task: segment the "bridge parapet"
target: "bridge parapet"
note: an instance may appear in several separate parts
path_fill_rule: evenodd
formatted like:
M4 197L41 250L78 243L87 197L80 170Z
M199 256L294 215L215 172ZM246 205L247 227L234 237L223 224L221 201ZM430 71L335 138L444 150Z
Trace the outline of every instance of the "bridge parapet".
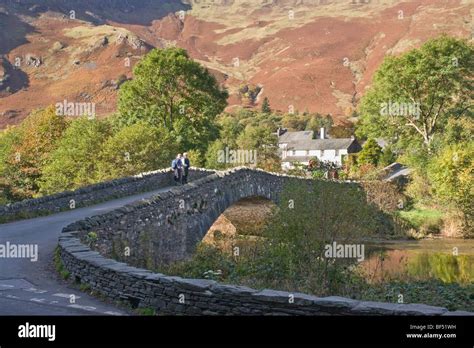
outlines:
M100 202L132 195L173 185L173 179L171 169L163 169L154 171L86 186L82 188L72 191L66 191L38 198L25 200L5 205L0 205L0 222L5 222L19 219L52 214L63 211L92 205ZM216 172L208 169L191 168L191 178L196 179Z

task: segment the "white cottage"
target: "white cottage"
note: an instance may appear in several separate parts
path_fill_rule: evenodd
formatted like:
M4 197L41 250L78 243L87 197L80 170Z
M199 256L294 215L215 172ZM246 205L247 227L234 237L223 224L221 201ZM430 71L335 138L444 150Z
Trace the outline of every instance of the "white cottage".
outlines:
M338 166L342 166L345 156L351 153L355 153L360 151L361 147L354 137L349 138L329 139L326 138L325 129L321 128L319 139L314 139L314 131L309 131L289 132L283 129L279 129L277 133L280 153L282 161L282 169L292 169L297 162L308 166L310 160L316 158L320 161L327 162L331 162Z

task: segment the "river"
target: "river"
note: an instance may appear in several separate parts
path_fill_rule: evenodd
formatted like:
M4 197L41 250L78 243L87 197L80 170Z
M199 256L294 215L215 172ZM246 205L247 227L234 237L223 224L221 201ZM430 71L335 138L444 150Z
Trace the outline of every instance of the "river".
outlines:
M361 264L361 268L370 282L383 282L392 279L418 279L423 280L436 279L446 283L456 283L463 284L474 283L474 240L452 239L427 239L418 241L394 241L377 243L368 246L368 256Z

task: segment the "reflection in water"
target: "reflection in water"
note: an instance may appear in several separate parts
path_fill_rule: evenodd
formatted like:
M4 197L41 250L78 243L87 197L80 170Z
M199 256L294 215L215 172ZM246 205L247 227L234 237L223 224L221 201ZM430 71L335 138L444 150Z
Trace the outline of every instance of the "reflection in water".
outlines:
M361 264L361 269L369 282L382 282L397 279L416 279L420 280L435 279L440 280L446 283L456 283L465 284L474 282L474 255L461 255L455 256L445 252L438 252L414 250L407 249L403 250L372 249L367 260Z
M408 265L408 273L410 276L423 279L428 278L433 278L438 279L446 283L468 283L473 282L474 278L473 268L474 262L474 257L465 255L454 256L449 254L437 253L432 254L426 253L422 253L409 260Z

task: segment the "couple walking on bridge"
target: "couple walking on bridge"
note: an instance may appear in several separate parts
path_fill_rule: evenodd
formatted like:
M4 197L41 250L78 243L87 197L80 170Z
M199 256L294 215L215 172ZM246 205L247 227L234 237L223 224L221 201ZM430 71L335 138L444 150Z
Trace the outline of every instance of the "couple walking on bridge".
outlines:
M187 183L188 176L190 165L190 161L187 153L183 153L185 154L178 154L177 156L172 162L171 166L173 170L174 174L174 179L176 184L181 184L183 185Z

